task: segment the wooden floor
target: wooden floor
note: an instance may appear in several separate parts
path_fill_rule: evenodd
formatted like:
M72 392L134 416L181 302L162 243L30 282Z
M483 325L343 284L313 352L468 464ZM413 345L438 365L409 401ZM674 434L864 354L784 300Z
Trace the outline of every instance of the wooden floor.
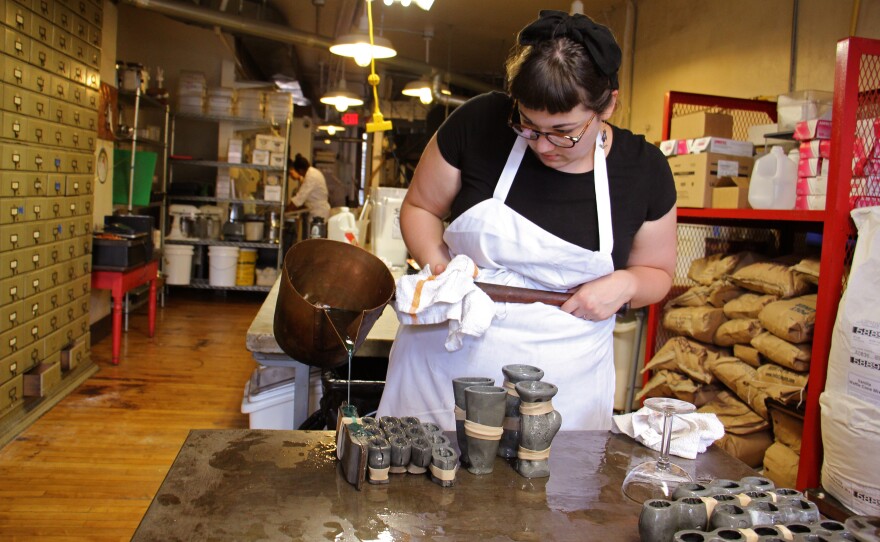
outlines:
M101 370L0 451L0 541L130 540L189 431L196 428L247 428L249 418L240 412L243 387L256 365L245 347L245 334L263 299L253 294L231 293L227 296L215 292L177 289L167 298L165 307L158 310L156 337L148 338L145 308L131 315L128 333L124 335L120 365L111 365L111 340L109 336L92 346L92 356Z

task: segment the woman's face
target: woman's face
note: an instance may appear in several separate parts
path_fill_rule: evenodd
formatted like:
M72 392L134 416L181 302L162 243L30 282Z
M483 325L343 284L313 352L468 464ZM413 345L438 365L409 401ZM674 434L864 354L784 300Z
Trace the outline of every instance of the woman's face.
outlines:
M519 104L519 121L521 125L539 132L579 138L573 147L565 148L553 144L543 135L528 142L530 148L544 165L564 172L581 173L592 169L592 158L597 135L603 126L599 115L580 104L570 111L565 113L551 114L545 111L530 109Z

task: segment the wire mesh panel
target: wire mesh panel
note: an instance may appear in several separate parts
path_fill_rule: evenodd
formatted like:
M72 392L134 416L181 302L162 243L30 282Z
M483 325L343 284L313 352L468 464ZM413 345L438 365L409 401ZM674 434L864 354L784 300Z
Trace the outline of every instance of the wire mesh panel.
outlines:
M673 118L680 116L698 112L721 113L730 115L733 119L733 130L732 139L747 141L749 140L748 133L749 128L753 126L775 123L775 119L765 112L713 106L702 106L690 104L678 103L673 107L672 114Z

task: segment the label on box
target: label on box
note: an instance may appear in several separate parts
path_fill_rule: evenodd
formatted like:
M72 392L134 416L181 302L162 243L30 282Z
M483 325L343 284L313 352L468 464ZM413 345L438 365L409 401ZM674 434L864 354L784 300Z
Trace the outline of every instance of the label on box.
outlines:
M798 149L800 158L830 158L831 148L831 140L812 140L810 141L805 141L800 144Z
M823 177L799 177L797 183L797 196L814 195L825 195L827 192L827 176Z
M251 163L255 165L264 165L268 166L270 158L270 152L267 150L263 150L255 149L252 154Z
M739 163L735 161L725 160L718 160L717 173L717 177L734 177L738 176L739 172Z
M284 157L284 152L277 153L279 152L270 152L269 164L271 167L284 168L285 164Z
M827 160L822 158L801 158L798 163L798 176L803 177L827 176Z
M738 156L752 157L754 153L754 145L749 142L723 138L711 137L695 138L688 141L688 152L693 153L710 152Z
M281 186L277 185L264 186L264 199L270 201L281 201L282 195Z

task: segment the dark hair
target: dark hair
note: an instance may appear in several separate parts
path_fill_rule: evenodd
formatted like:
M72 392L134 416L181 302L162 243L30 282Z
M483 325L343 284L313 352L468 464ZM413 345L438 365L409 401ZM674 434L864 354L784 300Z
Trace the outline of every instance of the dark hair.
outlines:
M294 159L288 159L288 167L293 169L298 172L301 171L307 171L310 167L310 162L304 157L301 154L297 153Z
M614 87L610 77L601 73L584 46L566 37L545 40L529 45L515 45L506 61L507 79L506 88L509 94L527 108L545 111L551 114L568 112L580 104L595 112L604 112L611 104Z

